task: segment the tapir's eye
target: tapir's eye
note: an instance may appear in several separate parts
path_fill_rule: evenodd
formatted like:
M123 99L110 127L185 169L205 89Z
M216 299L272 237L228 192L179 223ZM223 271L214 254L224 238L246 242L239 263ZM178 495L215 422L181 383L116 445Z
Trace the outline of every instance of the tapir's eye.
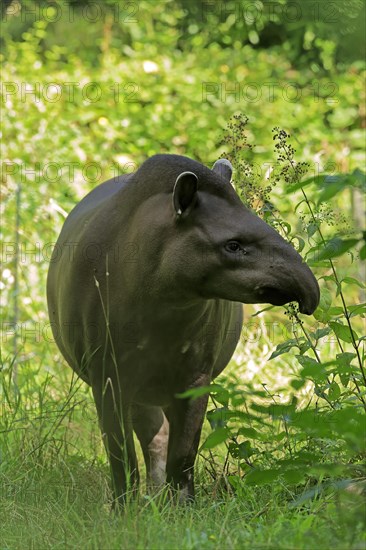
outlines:
M225 244L225 249L230 252L235 253L240 251L241 249L241 244L236 241L230 241Z

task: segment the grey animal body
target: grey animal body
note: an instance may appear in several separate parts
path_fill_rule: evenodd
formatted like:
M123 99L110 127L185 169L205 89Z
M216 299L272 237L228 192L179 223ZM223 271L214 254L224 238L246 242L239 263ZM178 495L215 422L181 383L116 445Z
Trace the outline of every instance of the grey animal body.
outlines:
M57 345L70 366L92 388L103 438L110 464L115 503L124 504L128 478L133 487L137 486L139 476L133 437L134 430L142 447L149 481L154 486L166 482L179 489L181 498L194 498L193 471L208 395L193 400L176 397L188 389L209 384L227 365L236 347L242 327L242 303L269 303L277 305L298 301L300 312L311 315L319 301L319 287L312 273L296 251L277 232L244 206L230 183L232 169L229 161L219 160L212 169L186 157L175 155L156 155L145 161L135 173L114 178L96 187L70 213L61 231L50 265L47 287L49 313Z

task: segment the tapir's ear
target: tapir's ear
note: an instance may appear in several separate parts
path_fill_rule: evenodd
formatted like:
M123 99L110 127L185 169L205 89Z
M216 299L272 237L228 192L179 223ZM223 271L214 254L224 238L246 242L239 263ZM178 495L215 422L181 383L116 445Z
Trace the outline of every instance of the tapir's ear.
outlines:
M220 159L215 162L215 163L212 169L213 171L217 173L224 179L230 183L233 170L233 168L229 160L225 159Z
M187 212L192 209L196 201L197 195L197 185L198 179L196 175L192 172L187 171L180 174L177 179L174 186L173 193L173 202L174 208L178 216L182 215L185 212Z

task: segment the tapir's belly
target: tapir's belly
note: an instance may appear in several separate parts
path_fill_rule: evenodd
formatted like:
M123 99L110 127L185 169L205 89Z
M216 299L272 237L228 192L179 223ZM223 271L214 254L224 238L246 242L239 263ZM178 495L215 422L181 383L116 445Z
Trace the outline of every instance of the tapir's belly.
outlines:
M203 376L207 375L211 378L219 373L226 365L235 349L239 335L241 324L236 322L236 332L231 321L230 307L209 318L201 319L199 324L192 327L179 324L172 319L170 323L158 325L146 325L137 330L134 321L110 324L110 336L113 346L108 345L106 335L100 331L94 334L80 334L75 338L70 338L69 332L63 340L69 363L86 381L92 384L104 384L107 377L114 378L117 370L120 387L128 400L144 404L164 406L169 404L176 394L198 384ZM238 310L239 304L232 304L234 314ZM237 317L233 314L232 318L237 321Z
M170 350L165 350L165 354L160 354L158 348L142 350L138 353L134 353L121 364L121 382L125 387L128 398L132 401L137 403L164 406L168 405L176 394L183 392L188 388L195 385L203 374L210 374L212 370L212 362L205 358L205 350L199 349L197 344L192 343L189 350L185 348Z
M117 365L120 386L127 399L133 402L144 404L164 406L168 405L176 394L182 392L195 385L203 375L211 375L215 364L220 354L221 345L219 341L209 343L202 342L199 338L185 339L177 339L173 342L165 341L150 340L147 335L138 342L114 346L114 359L107 353L107 358L98 351L88 363L87 370L87 378L92 381L100 379L100 375L104 369L103 379L110 375L113 380Z

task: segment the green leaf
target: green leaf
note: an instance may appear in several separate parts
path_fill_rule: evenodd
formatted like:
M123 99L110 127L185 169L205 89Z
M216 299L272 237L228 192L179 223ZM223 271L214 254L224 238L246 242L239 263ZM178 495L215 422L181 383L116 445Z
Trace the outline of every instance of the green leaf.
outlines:
M356 353L344 352L343 353L337 354L336 357L336 362L338 366L343 367L350 367L351 363L351 361L356 357ZM350 372L351 371L346 371L348 372ZM344 372L346 372L345 371L341 371Z
M334 401L338 399L340 397L341 393L341 391L338 384L337 383L333 381L330 385L328 392L328 397L330 401Z
M313 358L307 356L301 355L296 355L296 357L301 366L310 368L314 368L318 369L321 364Z
M251 446L251 442L248 440L239 444L238 448L239 454L239 458L246 459L250 458L254 453L255 451L253 450Z
M352 337L353 334L353 336L356 341L358 340L358 336L354 330L352 330L352 334L351 333L349 326L343 325L336 321L332 321L334 322L329 322L329 324L338 338L343 341L348 343L352 343L353 342Z
M242 485L242 481L240 477L232 475L229 475L228 478L227 478L230 484L235 490L239 490L240 489Z
M366 313L366 303L360 303L362 304L358 304L347 306L347 308L351 316L359 315L363 313Z
M339 437L345 442L348 452L352 455L358 452L364 452L366 447L366 434L365 413L353 406L345 408L333 410L329 418L333 433L332 438Z
M289 223L282 220L281 221L280 227L285 230L286 235L290 235L292 229L290 224Z
M212 430L217 429L217 428L226 426L227 421L227 417L226 414L228 411L227 407L221 407L223 408L218 408L207 412L207 419L209 422Z
M229 392L225 389L223 387L223 391L219 391L215 393L215 391L212 392L215 397L215 400L219 403L224 406L227 406L230 398L230 396Z
M330 308L332 301L332 295L330 291L325 287L324 286L321 290L320 298L319 307L325 311L326 311Z
M331 318L331 316L328 311L325 311L320 308L317 308L313 315L315 319L321 323L326 324L328 323Z
M328 311L331 305L332 301L332 296L329 290L324 286L321 290L320 299L318 307L314 313L315 319L323 323L327 323L330 318Z
M250 428L242 427L238 430L238 435L242 435L249 438L256 439L262 439L262 435L256 430L254 428Z
M349 239L343 240L338 237L334 237L327 242L324 246L316 251L317 253L314 261L320 261L334 258L340 256L349 250L356 245L359 241L359 239Z
M356 357L356 353L344 352L336 355L336 369L335 371L339 376L344 387L347 387L350 379L350 374L358 374L358 370L356 366L351 365L351 361Z
M226 407L221 407L223 408L218 408L207 412L207 416L208 420L212 426L221 426L226 424L230 420L238 420L242 422L247 422L253 420L252 416L245 412L240 410L230 410Z
M272 352L271 356L269 357L269 361L270 360L289 351L294 347L298 347L298 341L295 339L290 339L285 342L278 344L274 352Z
M283 431L278 434L273 434L271 437L273 441L275 441L279 442L286 438L287 437L287 433L284 431ZM268 441L268 437L266 437L267 442Z
M314 499L320 495L330 486L330 482L325 482L327 483L317 485L314 487L312 487L303 493L292 502L289 503L289 508L295 508L298 506L302 506L304 503Z
M204 395L211 393L215 393L222 394L228 391L219 384L210 384L212 385L203 386L192 388L182 393L176 395L177 397L182 398L197 398Z
M357 168L352 172L351 177L351 181L354 186L366 191L366 173L362 172L359 168Z
M364 244L360 250L359 252L359 256L361 260L365 260L366 258L366 244Z
M291 240L291 244L292 242L294 246L298 253L301 253L305 247L305 243L306 244L304 239L298 236L294 236ZM297 247L296 244L296 240L297 242Z
M306 384L306 380L303 378L299 379L293 379L290 383L291 387L293 387L296 391L300 389Z
M358 286L361 288L365 289L366 287L366 285L362 282L352 277L344 277L341 281L341 283L353 284Z
M300 375L304 378L309 378L314 381L319 382L325 381L327 378L327 372L324 366L314 359L310 357L306 356L297 355L296 357L298 361L303 367Z
M300 429L312 437L319 437L332 438L332 417L330 413L324 413L320 411L312 409L305 409L296 412L293 416L292 421L292 425Z
M224 427L225 428L217 428L216 430L209 434L204 443L202 444L201 449L211 449L225 441L229 436L230 435L230 431L228 428Z
M289 470L285 470L282 474L285 480L289 483L293 484L297 484L302 483L305 477L305 473L303 470L297 469L287 469Z
M313 176L307 179L300 182L296 182L296 183L289 186L286 191L287 193L291 193L303 188L304 188L313 183L317 184L318 186L324 181L325 177L325 175L322 175L318 176Z
M281 474L280 470L260 470L254 469L256 470L252 470L245 476L244 481L246 484L255 485L262 485L270 483L278 479Z
M353 316L360 315L364 313L366 313L366 303L359 303L361 304L357 304L347 305L347 309L349 313L349 315L353 317ZM331 307L329 310L329 314L332 318L333 317L341 315L344 315L344 311L342 307L340 306L334 306L336 307Z
M334 306L329 309L329 314L332 318L333 317L344 314L344 311L342 307L340 306Z
M318 229L318 224L312 222L310 223L309 223L306 229L308 237L310 238L311 237L315 234Z
M330 326L329 328L328 326L321 329L317 329L314 333L310 333L310 337L314 340L317 341L324 337L325 336L327 336L331 331Z
M304 354L311 346L309 342L306 340L302 339L302 343L301 341L299 348L300 354Z
M328 120L332 128L340 128L344 129L352 125L357 119L357 109L355 106L347 105L343 106L333 110L329 115Z
M327 201L334 196L339 193L343 191L350 183L352 178L348 173L343 175L331 176L327 176L324 181L322 185L323 188L319 196L317 204L321 204L323 202Z
M296 409L297 400L294 396L292 402L289 404L281 404L273 403L267 406L266 405L262 405L258 403L251 403L250 407L254 410L261 413L269 415L273 418L283 420L289 420Z

